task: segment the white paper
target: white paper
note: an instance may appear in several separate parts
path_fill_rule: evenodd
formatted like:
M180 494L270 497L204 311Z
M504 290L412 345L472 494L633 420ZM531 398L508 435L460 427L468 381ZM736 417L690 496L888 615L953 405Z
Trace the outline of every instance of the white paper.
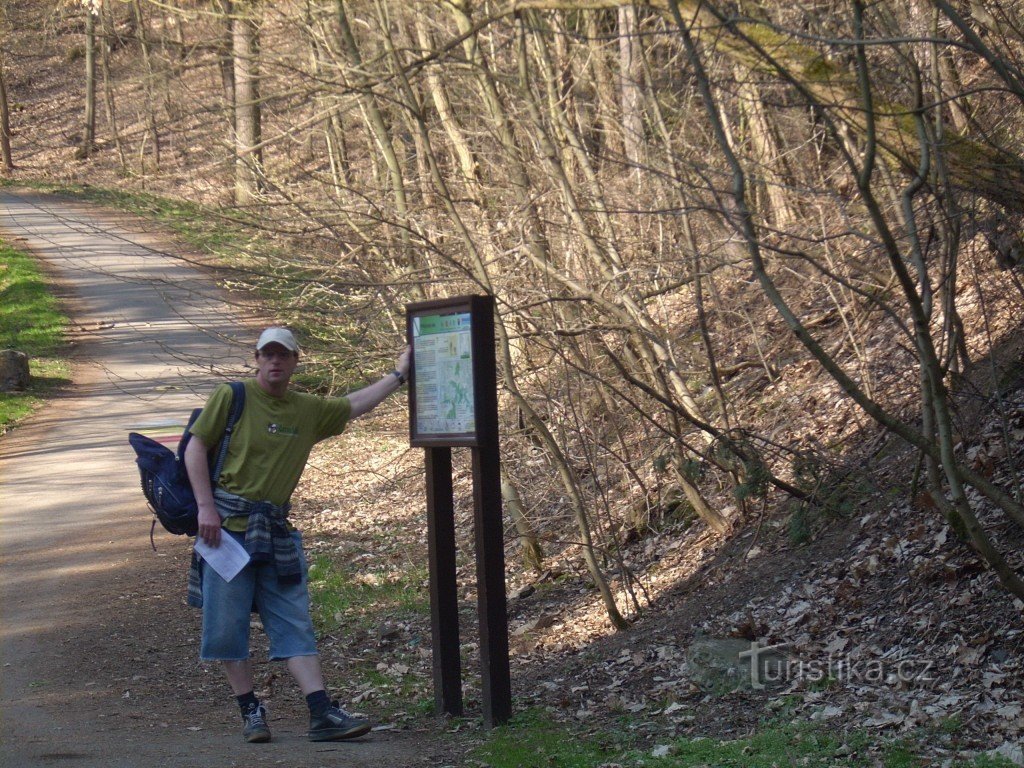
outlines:
M219 547L210 547L201 537L197 537L195 544L195 550L225 581L230 582L245 566L250 561L250 556L243 546L233 537L222 531Z

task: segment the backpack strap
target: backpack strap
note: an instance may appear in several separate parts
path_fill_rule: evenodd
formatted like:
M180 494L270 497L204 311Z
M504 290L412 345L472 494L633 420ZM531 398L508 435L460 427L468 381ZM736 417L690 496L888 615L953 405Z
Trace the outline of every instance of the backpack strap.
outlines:
M224 434L221 440L215 464L211 473L211 485L216 486L225 460L229 443L234 429L241 416L245 403L245 387L243 382L232 382L228 385L232 388L232 404Z

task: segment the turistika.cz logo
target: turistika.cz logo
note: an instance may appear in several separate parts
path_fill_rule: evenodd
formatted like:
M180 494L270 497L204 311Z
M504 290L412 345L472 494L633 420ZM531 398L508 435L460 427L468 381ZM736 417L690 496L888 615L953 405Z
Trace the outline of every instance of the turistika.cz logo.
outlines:
M706 688L728 690L744 687L756 690L796 683L810 684L831 683L846 685L928 686L936 681L936 663L932 660L912 656L863 658L859 654L831 655L824 658L803 658L789 652L790 644L765 645L734 639L699 638L687 650L687 659L690 675L695 683Z

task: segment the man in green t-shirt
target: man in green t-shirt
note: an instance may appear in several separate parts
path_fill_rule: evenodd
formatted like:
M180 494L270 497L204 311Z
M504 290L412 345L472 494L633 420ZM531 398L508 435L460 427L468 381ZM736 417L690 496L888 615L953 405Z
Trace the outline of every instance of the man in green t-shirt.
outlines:
M235 538L251 556L248 564L228 582L204 561L194 556L190 584L189 604L203 607L201 659L221 661L243 714L243 737L251 743L271 740L264 707L255 696L249 653L249 613L256 606L270 641L270 659L283 659L302 691L310 708L309 738L315 742L359 737L370 730L369 722L346 713L326 692L310 616L306 566L299 533L287 520L289 499L301 476L312 447L324 438L342 433L349 420L369 412L406 382L410 363L408 348L402 352L393 371L374 383L340 398L327 398L291 391L288 387L301 353L292 333L285 328L267 328L256 343L256 378L245 381L246 404L232 435L216 489L211 486L207 452L218 444L225 431L231 403L231 389L227 384L217 387L191 429L192 437L185 451L185 464L199 507L198 536L207 546L219 547L224 536Z

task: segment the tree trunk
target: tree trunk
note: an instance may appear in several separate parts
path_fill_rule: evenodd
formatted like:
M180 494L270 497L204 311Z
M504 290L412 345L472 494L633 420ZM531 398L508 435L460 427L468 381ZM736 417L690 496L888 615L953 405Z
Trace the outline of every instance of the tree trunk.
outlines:
M4 63L2 53L0 53L0 159L6 172L13 171L15 167L13 161L10 139L11 135L9 105L4 75Z
M541 571L544 555L536 533L526 512L517 488L508 474L506 469L501 468L501 484L502 498L519 534L524 567L536 571Z
M235 95L234 107L236 128L235 135L235 204L240 205L249 205L264 191L261 142L261 117L259 87L259 38L258 3L240 3L235 3L233 23L233 52Z
M83 134L81 144L76 154L77 159L84 159L89 157L94 149L95 139L96 66L95 55L96 42L95 27L96 17L91 7L86 6L85 33L85 104Z
M111 40L113 40L113 21L111 17L112 12L106 4L101 9L102 34L101 49L101 62L106 110L109 127L118 155L121 171L126 171L127 163L123 144L118 126L113 86L110 68L110 60Z
M234 65L232 53L233 49L233 20L234 4L233 0L220 0L220 8L223 18L217 52L218 66L220 74L224 108L224 119L227 124L229 137L227 159L229 168L234 169L237 162L236 145L236 127L235 104L236 99L235 88Z
M343 194L344 190L351 182L346 143L336 96L330 93L325 92L317 95L316 99L318 111L325 115L324 119L323 132L333 185L333 194L340 198ZM309 29L313 74L319 79L325 77L328 70L327 53L324 42L328 34L327 25L324 20L314 15L312 5L307 4L307 22Z
M146 74L145 88L146 118L153 154L154 168L159 169L161 162L161 141L157 122L156 107L156 102L154 94L156 76L154 69L148 31L140 0L134 0L133 9L139 42ZM144 176L146 171L144 153L145 141L140 143L140 172Z
M622 133L626 158L629 164L636 167L643 161L642 149L644 142L644 132L642 112L641 85L642 72L639 52L637 7L631 5L618 8L618 35L620 66L619 74L620 80L619 95L622 118Z
M738 73L739 89L739 105L748 121L752 152L757 166L760 184L768 204L760 207L766 212L765 220L781 229L796 221L798 213L791 204L787 190L795 187L785 156L785 152L769 111L765 106L756 80L745 74Z

